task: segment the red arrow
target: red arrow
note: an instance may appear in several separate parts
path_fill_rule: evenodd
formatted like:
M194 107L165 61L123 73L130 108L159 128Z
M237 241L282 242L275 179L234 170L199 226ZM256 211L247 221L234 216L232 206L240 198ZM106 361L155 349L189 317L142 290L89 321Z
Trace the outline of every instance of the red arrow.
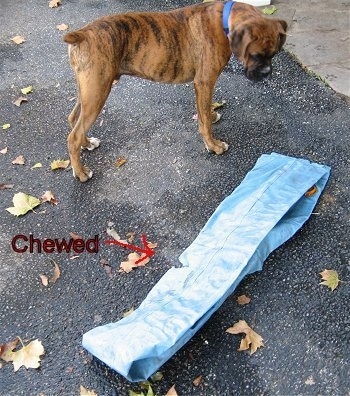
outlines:
M141 237L144 248L143 248L116 240L109 240L105 241L105 244L122 246L123 247L143 254L145 255L135 262L136 265L140 263L148 257L152 257L155 253L152 249L148 247L148 243L146 237L143 233Z

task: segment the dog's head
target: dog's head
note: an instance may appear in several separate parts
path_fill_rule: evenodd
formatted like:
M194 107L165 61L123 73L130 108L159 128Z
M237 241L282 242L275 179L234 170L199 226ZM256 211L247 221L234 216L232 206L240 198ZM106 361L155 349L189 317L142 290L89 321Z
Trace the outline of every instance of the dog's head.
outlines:
M287 23L283 20L276 20L265 18L253 19L242 22L228 33L228 37L230 44L231 51L238 57L243 64L245 69L245 74L247 78L253 81L259 81L271 74L272 68L271 61L273 57L282 47L286 39L286 35Z

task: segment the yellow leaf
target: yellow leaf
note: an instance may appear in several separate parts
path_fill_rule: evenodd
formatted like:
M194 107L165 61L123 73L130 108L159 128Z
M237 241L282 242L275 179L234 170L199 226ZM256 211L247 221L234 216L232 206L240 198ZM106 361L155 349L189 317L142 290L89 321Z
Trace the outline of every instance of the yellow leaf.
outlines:
M23 364L27 369L32 368L36 368L40 367L40 360L41 362L40 356L44 354L44 349L41 342L37 339L27 344L29 345L24 346L19 350L15 352L12 352L11 359L13 363L15 373Z
M65 169L69 166L70 162L69 160L64 160L58 159L60 160L56 160L51 163L51 170L64 169Z
M97 394L93 391L89 390L83 386L81 384L80 386L80 396L97 396Z
M30 168L32 169L41 168L42 166L42 165L40 162L35 164Z
M22 94L26 95L33 92L33 88L32 86L28 86L26 87L21 89Z
M241 341L239 351L246 350L250 349L251 354L255 353L258 348L264 346L263 339L258 333L254 332L244 320L240 320L233 326L227 329L226 332L233 334L238 334L243 333L247 335Z
M11 37L11 41L12 41L16 44L21 44L26 41L23 36L18 35L16 36L12 38Z
M24 215L25 214L29 211L34 209L34 208L40 204L40 200L35 197L26 194L21 192L18 193L13 196L13 201L14 207L7 208L6 210L12 214L16 216Z
M320 273L321 276L323 281L320 284L324 285L328 287L333 291L336 289L340 281L339 278L337 271L333 270L328 270L326 269Z
M2 126L3 131L4 130L9 129L11 125L8 123L4 124Z

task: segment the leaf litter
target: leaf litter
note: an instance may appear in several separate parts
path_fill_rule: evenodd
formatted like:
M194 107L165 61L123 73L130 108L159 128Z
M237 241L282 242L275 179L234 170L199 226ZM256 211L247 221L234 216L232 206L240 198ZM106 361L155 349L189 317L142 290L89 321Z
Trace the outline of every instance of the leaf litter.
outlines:
M250 354L256 353L257 349L264 346L263 342L263 338L257 333L251 329L247 322L243 320L239 320L239 321L225 331L231 334L239 334L244 333L245 337L241 341L240 346L238 350L240 351L249 350L250 348Z

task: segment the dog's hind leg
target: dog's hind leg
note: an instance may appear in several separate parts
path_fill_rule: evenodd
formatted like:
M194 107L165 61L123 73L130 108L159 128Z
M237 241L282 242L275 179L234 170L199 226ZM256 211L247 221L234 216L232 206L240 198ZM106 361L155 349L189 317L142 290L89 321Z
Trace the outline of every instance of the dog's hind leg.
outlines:
M69 117L69 121L73 124L73 128L67 139L69 153L74 176L78 178L81 182L85 182L92 177L92 171L88 168L82 165L80 157L80 149L85 148L91 150L99 146L99 139L93 138L88 138L86 134L98 116L109 94L113 79L105 79L104 82L101 78L102 73L91 73L91 69L90 71L79 73L77 76L78 81L79 97L76 105Z

